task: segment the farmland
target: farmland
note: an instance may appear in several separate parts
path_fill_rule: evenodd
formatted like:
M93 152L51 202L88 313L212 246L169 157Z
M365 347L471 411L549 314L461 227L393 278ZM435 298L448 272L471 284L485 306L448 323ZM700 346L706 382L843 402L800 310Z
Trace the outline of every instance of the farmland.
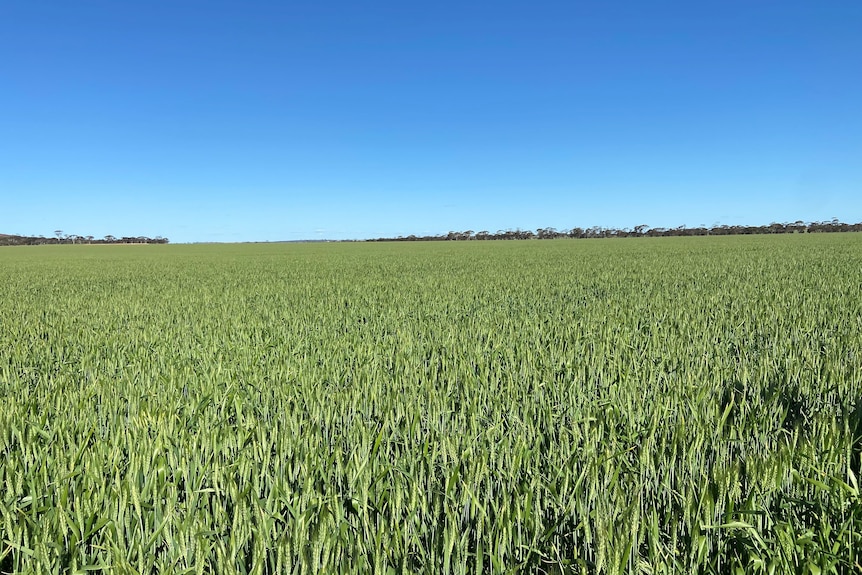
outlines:
M862 571L862 500L859 489L862 437L862 234L493 242L19 247L0 250L0 530L0 573L110 572L115 573L730 573L850 573Z

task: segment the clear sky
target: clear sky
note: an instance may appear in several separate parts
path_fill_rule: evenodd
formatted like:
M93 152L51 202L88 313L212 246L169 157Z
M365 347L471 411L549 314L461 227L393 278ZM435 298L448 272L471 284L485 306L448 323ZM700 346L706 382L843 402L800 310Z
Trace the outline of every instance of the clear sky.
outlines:
M57 228L78 235L162 235L174 242L339 239L505 229L751 224L803 220L862 221L862 3L857 0L450 1L377 1L149 0L1 0L0 5L0 233L51 236Z

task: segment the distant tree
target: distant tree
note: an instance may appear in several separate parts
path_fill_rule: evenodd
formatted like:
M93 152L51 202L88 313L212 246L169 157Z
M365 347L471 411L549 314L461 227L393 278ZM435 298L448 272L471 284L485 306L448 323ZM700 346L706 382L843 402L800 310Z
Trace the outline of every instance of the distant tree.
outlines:
M552 227L546 228L538 228L536 231L536 236L540 239L552 239L562 236L556 229Z
M798 233L807 231L807 227L803 221L799 220L787 225L788 230L794 233Z

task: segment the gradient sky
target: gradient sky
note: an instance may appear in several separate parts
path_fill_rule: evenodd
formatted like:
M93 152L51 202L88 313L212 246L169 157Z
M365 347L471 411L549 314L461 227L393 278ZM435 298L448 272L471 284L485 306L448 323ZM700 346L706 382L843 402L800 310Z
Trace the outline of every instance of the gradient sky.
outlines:
M803 220L862 220L862 1L726 0L467 2L184 0L1 0L0 5L0 233L51 236L57 228L78 235L162 235L174 242L339 239L505 229L751 224Z

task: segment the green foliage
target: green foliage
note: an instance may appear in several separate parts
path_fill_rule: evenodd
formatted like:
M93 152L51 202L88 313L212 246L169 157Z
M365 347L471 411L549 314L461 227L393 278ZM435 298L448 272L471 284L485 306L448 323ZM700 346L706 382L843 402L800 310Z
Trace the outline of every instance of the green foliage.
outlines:
M862 435L862 235L845 235L583 241L205 246L79 246L11 248L0 253L0 392L0 573L453 573L857 573L862 571L862 501L859 489Z

